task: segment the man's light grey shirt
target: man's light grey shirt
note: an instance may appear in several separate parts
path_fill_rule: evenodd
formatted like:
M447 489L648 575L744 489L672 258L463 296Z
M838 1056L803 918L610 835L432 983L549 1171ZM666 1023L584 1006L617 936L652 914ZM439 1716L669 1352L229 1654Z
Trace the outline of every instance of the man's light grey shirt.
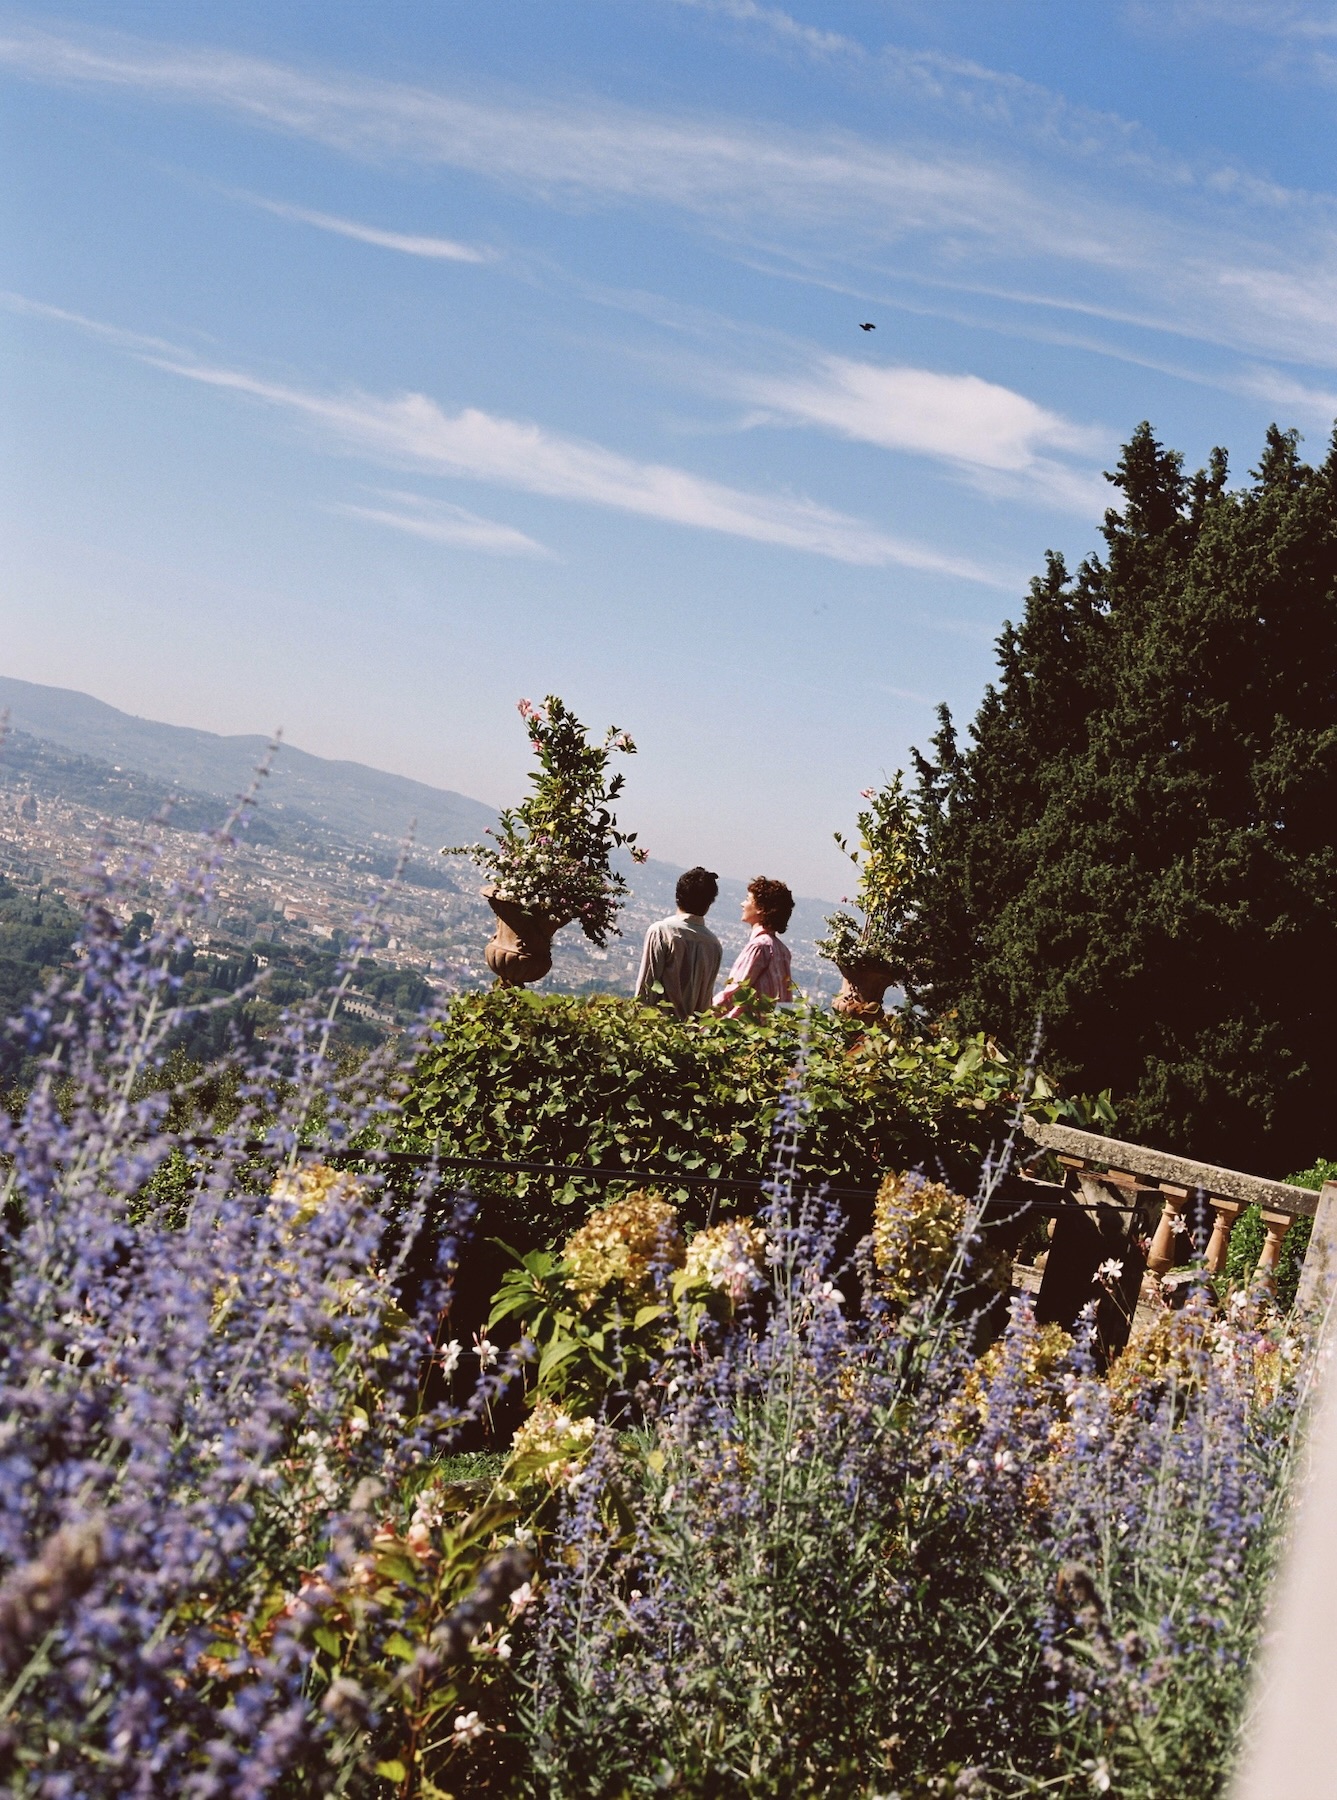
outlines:
M649 926L646 934L636 989L636 997L654 1003L660 998L651 991L656 982L664 989L664 1001L682 1019L709 1009L721 959L721 947L700 916L678 912Z

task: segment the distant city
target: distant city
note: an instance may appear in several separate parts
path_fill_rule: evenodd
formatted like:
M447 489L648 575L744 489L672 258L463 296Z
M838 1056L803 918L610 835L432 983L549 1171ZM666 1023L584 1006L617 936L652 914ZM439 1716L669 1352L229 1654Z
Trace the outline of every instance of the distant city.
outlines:
M464 857L439 857L436 841L408 845L396 828L414 814L457 843L476 839L493 814L480 803L354 765L280 749L230 849L219 858L195 951L216 959L251 952L263 968L266 946L282 947L301 957L365 936L379 968L409 971L438 995L485 987L492 981L481 954L493 926L476 871ZM156 916L173 886L194 877L210 847L204 833L219 826L265 742L222 738L131 718L86 696L0 678L0 702L12 721L0 750L0 873L24 891L46 890L75 906L98 855L120 866L155 846L150 872L140 884L139 906ZM654 862L626 870L633 889L621 918L623 936L599 951L572 925L555 938L553 970L541 990L580 992L632 990L645 926L672 909L675 868ZM830 903L800 900L790 932L796 980L810 994L834 993L839 977L811 948ZM731 957L747 935L737 918L744 882L724 879L711 923ZM391 1006L361 997L349 1009L387 1030L397 1022ZM371 825L383 789L384 831ZM175 772L180 767L194 779L188 788Z

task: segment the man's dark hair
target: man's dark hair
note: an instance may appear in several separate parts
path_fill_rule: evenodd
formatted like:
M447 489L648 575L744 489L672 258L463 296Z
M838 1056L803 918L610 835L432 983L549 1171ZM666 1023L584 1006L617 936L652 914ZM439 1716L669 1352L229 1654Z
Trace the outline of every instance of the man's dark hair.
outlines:
M712 905L718 896L718 875L698 865L682 873L677 880L675 894L677 907L686 913L701 915Z
M748 891L754 900L767 930L778 934L784 932L790 920L795 902L791 891L784 882L759 876L748 884Z

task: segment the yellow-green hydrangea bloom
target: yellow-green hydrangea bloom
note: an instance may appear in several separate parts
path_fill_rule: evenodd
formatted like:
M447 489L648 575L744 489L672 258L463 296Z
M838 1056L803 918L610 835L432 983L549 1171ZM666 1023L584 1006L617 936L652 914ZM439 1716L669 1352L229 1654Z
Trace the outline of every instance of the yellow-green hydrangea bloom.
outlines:
M569 1271L568 1286L586 1308L597 1294L615 1283L630 1295L650 1289L653 1268L681 1268L686 1250L674 1207L657 1195L638 1192L598 1209L567 1241L561 1253Z
M942 1283L955 1257L966 1217L966 1201L941 1182L931 1182L913 1172L887 1175L879 1189L874 1208L873 1252L883 1291L892 1302L904 1305L935 1290ZM1001 1290L1010 1283L1009 1260L978 1246L972 1250L971 1276Z
M750 1217L725 1222L697 1233L688 1244L684 1264L684 1276L689 1284L704 1286L724 1294L735 1307L765 1285L765 1262L766 1240L764 1232Z

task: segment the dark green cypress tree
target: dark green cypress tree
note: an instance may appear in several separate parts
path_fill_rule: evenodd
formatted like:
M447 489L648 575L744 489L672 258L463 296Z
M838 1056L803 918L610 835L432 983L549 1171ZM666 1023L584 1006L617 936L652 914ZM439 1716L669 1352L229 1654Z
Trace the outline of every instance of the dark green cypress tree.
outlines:
M1222 451L1192 480L1143 424L1111 477L1123 501L1104 521L1105 553L1070 575L1056 556L1032 587L1021 624L1006 626L997 644L1000 672L962 745L944 708L931 756L916 756L929 866L926 895L908 948L919 1003L1023 1044L1044 1013L1047 1066L1080 1089L1113 1089L1123 1134L1188 1154L1274 1175L1337 1152L1337 445L1318 469L1301 461L1295 434L1271 429L1251 485L1231 492Z

